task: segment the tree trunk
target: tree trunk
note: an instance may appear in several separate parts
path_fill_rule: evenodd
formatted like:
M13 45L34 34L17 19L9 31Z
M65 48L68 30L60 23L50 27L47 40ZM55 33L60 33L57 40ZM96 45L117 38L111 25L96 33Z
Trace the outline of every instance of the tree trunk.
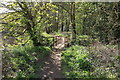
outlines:
M63 16L63 10L62 8L61 14L61 18L62 22L61 27L61 32L65 31L64 30L64 26L63 19L64 21Z
M41 46L42 45L41 41L38 41L37 37L34 35L36 35L36 31L35 33L32 29L31 30L32 26L28 21L26 24L28 33L30 34L30 37L33 42L33 45L36 46Z
M72 43L74 44L76 40L76 30L75 17L75 2L72 2L71 5L71 20L72 32Z
M35 46L43 46L43 44L39 42L38 43L37 37L33 37L35 38L32 38L33 44Z
M69 29L69 23L70 25L69 17L68 13L66 13L67 17L66 15L66 24L65 31L67 31L68 33Z

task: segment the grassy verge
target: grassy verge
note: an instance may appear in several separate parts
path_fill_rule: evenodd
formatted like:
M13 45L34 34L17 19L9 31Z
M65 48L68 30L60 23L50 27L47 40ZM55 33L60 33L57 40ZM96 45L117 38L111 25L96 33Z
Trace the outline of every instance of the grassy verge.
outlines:
M35 74L37 70L39 70L42 65L42 62L41 62L43 58L51 53L51 49L48 47L42 46L42 47L40 46L36 47L29 45L25 45L27 46L20 46L12 48L11 51L6 52L3 56L4 56L4 60L6 61L3 61L4 66L2 67L4 68L3 71L3 77L6 78L35 78L36 76L36 74ZM8 68L9 66L9 70Z
M85 48L87 47L79 46L73 46L69 48L65 51L63 51L62 56L62 67L63 73L64 73L66 77L71 78L81 78L88 77L89 76L89 72L93 70L93 68L89 58L89 51Z
M101 46L102 47L98 47L101 49L95 49L92 45L92 47L89 51L89 48L84 46L72 46L66 49L66 50L62 52L62 70L64 74L67 78L83 78L81 79L86 78L97 78L101 79L102 78L106 80L107 80L106 78L110 79L117 78L117 73L118 73L115 66L117 65L117 61L114 57L115 53L113 53L106 48ZM108 55L113 54L110 56ZM107 59L108 57L108 61Z

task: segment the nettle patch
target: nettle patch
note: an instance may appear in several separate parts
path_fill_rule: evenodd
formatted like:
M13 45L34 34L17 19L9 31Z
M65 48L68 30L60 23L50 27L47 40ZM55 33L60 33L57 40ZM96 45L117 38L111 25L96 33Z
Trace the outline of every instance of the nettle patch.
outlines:
M63 73L64 73L66 77L83 77L88 76L89 72L89 71L93 71L94 68L93 67L91 62L89 58L89 52L86 47L80 46L73 46L69 48L65 51L63 51L62 56L62 65Z

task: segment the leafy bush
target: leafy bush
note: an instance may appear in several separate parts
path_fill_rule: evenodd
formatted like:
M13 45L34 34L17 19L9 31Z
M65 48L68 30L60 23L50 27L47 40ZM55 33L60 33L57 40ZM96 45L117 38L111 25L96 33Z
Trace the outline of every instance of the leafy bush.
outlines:
M56 32L55 35L58 36L69 37L71 36L71 32Z
M82 78L90 76L89 75L89 71L93 71L93 68L89 58L89 52L86 47L80 46L73 46L69 48L65 51L63 51L62 56L62 65L63 73L64 73L66 77L72 77L70 78L75 77L76 78L77 77L81 77L79 78L83 77Z
M94 41L91 37L90 39L90 36L86 35L81 35L76 37L77 39L76 40L76 44L84 46L88 46L89 45L95 41L98 41L98 39L94 39Z
M5 59L4 63L5 61L9 61L7 63L12 65L10 67L11 71L7 72L8 71L4 71L8 73L4 73L3 75L6 79L6 77L10 77L14 78L12 77L19 78L27 78L36 77L35 74L35 73L37 70L38 69L42 66L42 62L39 61L42 61L43 58L48 55L51 51L52 50L48 47L44 47L38 46L40 47L36 47L29 45L25 45L27 46L19 46L14 48L10 51L3 55ZM3 69L5 66L4 64ZM10 55L9 56L9 57L6 56Z
M47 46L48 46L52 47L53 43L53 35L48 34L45 32L43 33L42 34L43 44Z
M115 60L118 59L118 57L114 58L116 50L112 51L115 53L111 53L108 48L107 50L104 45L104 47L97 47L101 49L95 49L92 45L92 48L89 47L90 51L89 51L87 47L81 46L73 46L69 48L67 48L64 52L63 50L62 57L62 67L63 73L64 73L66 77L71 78L101 78L99 79L103 78L103 80L107 80L108 77L108 79L111 78L116 78L119 71L117 71L115 66L119 63L115 62L119 60ZM110 61L109 61L106 59L110 58ZM113 56L109 56L111 54L113 54ZM107 56L105 56L106 54Z

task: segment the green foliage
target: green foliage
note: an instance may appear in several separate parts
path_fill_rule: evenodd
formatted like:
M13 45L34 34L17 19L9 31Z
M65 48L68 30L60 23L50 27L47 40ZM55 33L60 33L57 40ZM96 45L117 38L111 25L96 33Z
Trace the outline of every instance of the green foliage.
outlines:
M42 36L47 37L54 37L52 35L48 34L45 32L44 33L43 31Z
M10 61L8 63L12 65L11 67L10 65L11 71L8 71L12 73L8 74L10 73L5 73L2 75L6 78L9 77L7 78L11 77L14 78L12 77L17 78L32 78L36 77L35 71L36 72L42 65L42 60L45 56L49 55L50 52L51 54L51 49L48 47L42 47L40 46L36 47L29 45L25 45L27 46L19 46L12 49L11 50L8 54L5 54L10 56L8 57L4 55L6 57L5 61L8 60ZM7 74L7 76L4 75ZM12 74L11 76L9 75ZM10 53L12 54L9 54Z
M45 32L41 34L42 36L44 46L45 45L51 47L53 46L53 37L54 39L53 35L48 34Z
M63 36L65 35L60 32L58 32L57 31L56 36Z
M78 77L80 78L83 77L81 78L88 77L89 71L93 70L93 68L89 58L89 52L86 47L80 46L73 46L69 48L65 51L63 51L62 56L62 62L63 60L62 64L62 68L64 73L66 77L71 77L72 78L73 77L75 78Z
M84 46L87 46L91 44L92 42L93 44L93 40L89 37L91 36L85 35L77 35L76 44ZM94 39L95 42L97 39Z
M106 65L105 60L106 60L108 59L103 60L102 57L106 57L104 55L101 55L101 57L100 56L101 52L100 51L96 52L92 52L92 48L90 52L87 47L81 46L73 46L69 48L67 48L64 52L63 50L62 57L62 69L65 76L69 78L101 78L99 79L104 78L102 79L111 78L116 78L117 76L116 77L117 72L115 68L118 68L116 67L115 67L117 63L115 62L120 60L115 60L120 58L117 56L113 56L114 60L114 62L107 62L107 63ZM105 54L104 53L104 51L102 51L102 54ZM106 53L108 52L110 54L108 50ZM96 48L95 50L97 51ZM108 57L109 59L109 56Z
M65 32L56 32L55 35L57 36L61 36L66 37L70 35L70 33L69 32L63 33Z
M113 41L120 38L119 33L120 35L119 20L120 22L119 15L120 10L119 7L120 3L93 3L86 2L84 3L74 3L76 2L68 3L52 3L24 2L8 2L5 3L0 3L2 6L0 7L6 8L12 11L4 14L0 14L1 21L0 25L2 28L2 30L0 30L5 32L4 39L10 43L10 41L6 38L9 37L14 37L18 38L15 40L14 44L23 45L27 43L33 43L34 46L47 46L51 47L53 44L53 39L51 35L47 34L48 33L55 33L56 36L73 37L69 42L71 47L67 49L67 50L63 52L63 70L65 71L65 75L69 77L86 77L89 75L89 71L93 69L91 69L92 63L97 62L95 64L95 65L99 65L100 61L104 62L104 57L102 61L102 59L97 57L98 56L102 53L113 53L109 51L105 51L101 46L96 43L94 43L99 41L101 43L108 44ZM14 48L13 43L9 46L5 43L3 43L9 47L13 46L11 52L6 52L5 50L5 54L3 57L3 63L4 61L6 62L2 64L5 64L10 65L5 68L4 71L8 72L8 68L10 72L10 70L13 69L12 72L15 77L29 77L29 75L27 74L34 75L31 73L34 73L37 67L34 67L36 63L37 60L42 58L50 52L49 48L43 47L34 47L30 45L28 46L19 46ZM101 64L101 67L97 66L95 71L90 73L98 77L106 77L107 74L111 75L111 72L105 73L105 69L101 68L102 66ZM96 57L92 57L93 62L89 60L89 52L86 47L90 46L91 47L90 43L97 45L97 48L101 49L100 50L96 50L94 56ZM116 42L115 44L106 46L102 46L104 47L113 48L113 46L116 51ZM117 59L120 59L120 57L115 55L116 59L113 63L116 64ZM69 30L70 34L68 33L67 35L62 32ZM71 46L74 44L78 44L80 46ZM10 76L9 72L8 74L4 75L6 76ZM115 75L117 74L113 72L114 76ZM110 69L110 66L106 68ZM55 32L57 31L61 31L60 32ZM99 63L97 63L98 60Z

